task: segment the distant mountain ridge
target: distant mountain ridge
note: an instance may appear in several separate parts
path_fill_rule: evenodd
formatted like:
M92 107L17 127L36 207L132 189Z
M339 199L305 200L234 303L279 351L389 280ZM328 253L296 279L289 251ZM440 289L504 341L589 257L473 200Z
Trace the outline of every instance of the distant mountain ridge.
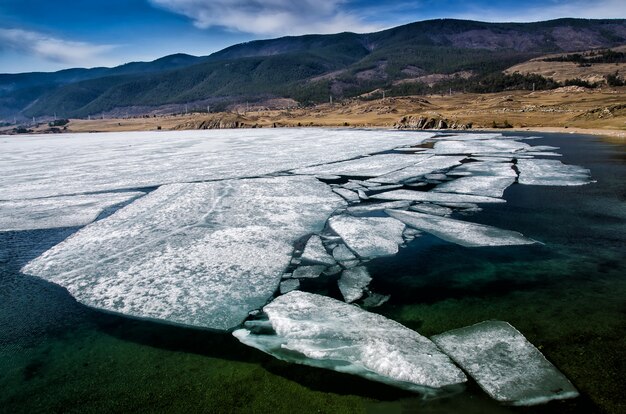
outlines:
M136 114L167 105L174 108L189 103L213 104L217 109L230 103L287 97L303 103L313 103L327 100L329 96L344 97L356 96L380 88L391 88L398 94L415 92L426 83L498 73L511 66L542 54L614 47L626 43L626 19L604 20L564 19L533 23L493 23L448 19L439 19L413 23L374 33L362 34L348 33L295 36L253 41L232 46L208 56L198 57L181 54L168 56L151 62L135 62L113 68L73 69L51 73L0 75L0 117L12 115L84 117L105 112L125 110Z

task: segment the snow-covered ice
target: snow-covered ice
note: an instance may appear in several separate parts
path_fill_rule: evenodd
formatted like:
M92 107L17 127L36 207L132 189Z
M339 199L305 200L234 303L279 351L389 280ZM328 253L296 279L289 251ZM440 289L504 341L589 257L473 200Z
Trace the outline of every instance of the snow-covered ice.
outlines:
M341 244L333 249L333 257L337 262L341 262L352 261L356 260L356 257L352 251L344 244Z
M360 199L357 193L353 191L344 188L338 187L332 188L335 193L339 195L347 201L351 203L356 203L360 202Z
M418 178L435 171L445 170L451 168L460 164L465 157L463 156L439 156L423 155L421 159L417 164L383 175L371 179L368 181L388 184L401 183L410 180Z
M280 282L279 289L279 290L281 294L285 294L293 290L299 289L300 285L300 281L297 279L288 279Z
M370 196L371 199L390 200L400 200L437 203L503 203L505 200L498 198L473 195L452 193L444 193L429 191L397 190L386 192Z
M502 176L471 176L467 177L462 177L455 180L440 184L431 191L438 192L444 192L464 194L470 194L491 197L502 197L505 190L515 182L516 177Z
M351 206L347 208L348 213L353 214L365 214L374 212L378 211L382 211L386 209L406 209L410 206L410 202L406 201L394 201L392 202L383 202L366 204L354 206Z
M344 160L408 145L418 145L433 133L409 132L400 134L394 131L380 131L317 129L281 129L279 134L275 129L236 129L224 130L58 134L52 135L4 136L0 140L0 200L10 200L150 187L171 183L251 177Z
M383 256L393 255L397 253L399 245L403 243L402 235L405 225L397 220L386 217L355 217L347 215L333 216L329 220L329 224L332 230L336 232L344 241L349 248L362 258L373 258Z
M386 210L386 213L409 226L432 234L441 239L467 247L496 246L524 245L536 243L537 242L524 236L520 233L479 224L443 217L407 211Z
M434 152L439 155L454 154L469 154L502 153L513 153L523 151L527 151L532 147L528 144L509 139L493 139L489 140L469 140L465 141L445 140L441 140L435 143L434 148Z
M225 330L237 326L245 319L249 311L263 306L277 288L284 270L289 264L295 241L304 235L321 231L331 213L345 203L331 192L329 187L312 177L278 177L190 184L175 184L164 186L118 211L109 217L89 225L27 264L23 273L41 277L64 287L79 301L93 307L132 316L153 319L179 324Z
M412 391L436 394L439 388L457 388L467 380L462 371L428 339L396 322L379 315L365 311L357 307L328 297L297 291L293 291L277 298L262 309L269 320L246 322L245 329L234 330L233 335L243 343L286 361L300 363L357 375ZM273 334L268 333L269 328L274 330Z
M319 277L326 268L326 266L322 265L312 265L308 266L301 266L294 270L291 276L296 279L308 279L315 278Z
M368 286L372 279L366 267L362 266L359 266L351 269L347 269L343 271L339 280L338 281L338 287L343 296L345 301L350 303L362 298L364 289Z
M487 321L478 324L446 332L431 338L438 346L456 362L494 399L516 405L530 405L544 403L551 400L578 397L578 392L566 377L555 367L518 331L508 323L499 321Z
M534 159L530 160L518 160L517 167L519 171L519 184L536 185L569 186L585 185L592 182L589 170L579 166L563 164L561 161L555 160Z
M329 265L335 265L335 260L327 252L323 245L321 238L317 235L312 235L309 239L301 256L301 259L320 264Z
M382 175L390 172L395 171L416 163L422 159L421 156L408 154L381 154L352 160L304 168L293 170L295 174L324 174L359 177L372 177Z
M145 194L141 192L119 192L115 193L105 193L86 195L65 196L48 198L20 200L0 201L0 231L16 231L40 229L68 227L83 226L94 221L102 213L109 208L128 202Z
M449 216L454 211L450 208L444 206L440 206L435 204L430 204L420 203L410 207L409 210L427 214L431 214L441 216Z

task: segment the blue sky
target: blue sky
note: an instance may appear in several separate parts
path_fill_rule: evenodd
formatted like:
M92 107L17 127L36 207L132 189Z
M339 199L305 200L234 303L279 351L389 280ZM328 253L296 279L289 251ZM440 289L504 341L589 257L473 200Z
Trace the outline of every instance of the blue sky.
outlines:
M230 45L250 40L308 33L333 33L343 31L370 32L419 20L448 17L490 21L536 21L564 17L603 18L626 18L626 0L530 0L526 1L456 0L375 1L369 0L89 0L0 0L0 73L11 73L27 71L49 71L72 67L112 66L131 61L150 60L169 54L180 52L196 55L206 55Z

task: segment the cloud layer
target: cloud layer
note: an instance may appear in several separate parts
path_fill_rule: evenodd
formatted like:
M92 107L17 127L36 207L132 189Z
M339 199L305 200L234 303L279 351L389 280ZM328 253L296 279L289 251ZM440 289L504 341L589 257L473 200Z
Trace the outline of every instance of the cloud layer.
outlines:
M366 23L359 15L347 11L342 6L346 0L302 0L298 1L284 0L150 0L152 4L173 12L184 15L191 19L198 28L221 27L232 30L260 35L292 35L310 33L334 33L346 31L365 32L378 30L380 26Z
M19 53L35 56L49 61L74 65L91 65L101 60L102 55L114 49L115 45L97 45L84 42L71 41L53 37L37 32L18 29L6 29L0 28L0 49L11 49Z

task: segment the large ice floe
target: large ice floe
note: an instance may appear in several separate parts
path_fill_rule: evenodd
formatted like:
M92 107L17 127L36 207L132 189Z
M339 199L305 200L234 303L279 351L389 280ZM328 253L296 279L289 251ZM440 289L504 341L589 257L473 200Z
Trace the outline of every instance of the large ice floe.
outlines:
M344 240L348 247L360 257L365 258L372 258L393 255L398 252L398 246L404 242L402 236L405 226L402 222L389 217L355 217L347 215L333 216L329 221L330 227Z
M569 186L574 186L587 184L591 182L590 170L577 166L564 164L560 161L556 160L534 159L528 160L518 160L517 167L520 173L519 178L519 184L538 185Z
M401 146L420 144L434 134L421 132L399 133L392 131L380 131L312 129L267 129L100 133L17 136L2 136L0 143L0 200L22 199L157 186L170 183L250 177L341 161L388 150ZM394 167L388 161L385 168L400 168L406 164Z
M268 320L247 321L244 329L236 330L233 334L243 343L261 350L282 360L335 370L341 372L353 374L406 389L426 393L436 393L447 387L455 388L466 381L465 375L430 340L394 321L343 302L316 294L293 291L277 298L262 309Z
M262 307L278 287L282 273L289 263L295 241L308 233L322 230L329 215L345 203L324 184L311 177L279 177L192 184L175 184L164 186L104 219L86 227L26 265L23 271L63 286L80 302L99 309L179 324L226 330L239 325L247 316L249 311Z
M117 193L106 193L86 195L65 196L30 200L20 200L0 201L0 231L16 231L40 229L83 226L94 221L97 217L109 208L128 202L145 194L140 192L119 192Z
M518 331L508 323L497 321L487 321L478 324L446 332L432 337L433 341L471 376L494 399L516 405L531 405L557 399L572 398L578 396L578 392L566 377L559 371Z
M444 217L414 212L390 210L385 210L389 215L403 222L407 225L416 229L430 233L444 240L468 247L524 245L536 243L537 242L524 236L520 233L508 230L505 230L490 226L462 221Z

